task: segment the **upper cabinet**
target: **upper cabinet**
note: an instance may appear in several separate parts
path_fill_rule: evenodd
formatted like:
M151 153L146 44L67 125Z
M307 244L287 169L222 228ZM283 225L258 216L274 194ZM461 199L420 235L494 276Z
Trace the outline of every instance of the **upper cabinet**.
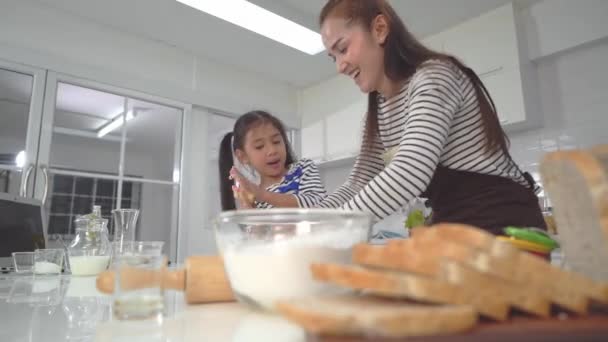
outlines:
M501 67L507 67L519 65L519 53L513 6L509 4L483 15L460 24L439 34L435 39L443 40L444 51L457 57L479 75L495 70Z
M529 127L535 123L534 118L535 113L531 109L533 101L533 93L524 91L526 79L522 77L529 70L530 61L521 57L523 54L519 45L526 43L518 41L518 33L516 25L516 13L512 4L507 4L497 9L424 39L423 42L432 49L453 55L476 72L488 90L496 107L500 122L506 130L519 129Z
M325 156L325 148L326 144L323 138L325 135L325 125L324 120L320 120L310 124L306 126L302 127L301 134L302 143L301 144L301 153L303 157L309 158L314 160L318 162L322 161Z
M363 118L367 110L367 96L361 93L350 77L339 76L300 91L298 95L298 104L300 115L302 119L301 143L302 149L302 157L311 158L321 164L329 161L342 160L354 157L359 152Z
M365 97L360 100L355 102L341 110L326 117L325 122L326 126L325 139L327 147L326 152L326 159L332 160L351 157L357 154L360 148L362 128L366 110L367 102Z
M522 83L520 68L516 66L501 66L480 76L492 99L496 108L500 123L507 129L514 124L523 124L526 120L526 109L523 89L521 85Z

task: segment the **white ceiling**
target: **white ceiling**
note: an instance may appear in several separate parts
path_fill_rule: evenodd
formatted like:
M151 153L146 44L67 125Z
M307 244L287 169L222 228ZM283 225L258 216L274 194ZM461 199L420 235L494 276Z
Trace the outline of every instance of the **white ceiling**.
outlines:
M324 53L314 56L310 56L238 27L234 25L171 0L37 0L49 5L95 22L165 43L230 66L255 72L270 78L289 83L296 86L306 86L328 78L335 74L335 68ZM504 4L510 0L395 0L390 1L412 32L422 37L435 33ZM249 0L259 5L310 28L318 31L317 16L326 0Z

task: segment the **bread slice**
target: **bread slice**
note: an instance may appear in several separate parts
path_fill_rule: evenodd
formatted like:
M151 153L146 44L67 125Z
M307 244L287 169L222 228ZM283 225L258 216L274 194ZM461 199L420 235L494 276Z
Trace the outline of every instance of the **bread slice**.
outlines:
M426 235L434 234L439 236L443 239L488 252L494 257L513 258L520 252L517 248L506 242L498 240L495 235L473 226L461 224L438 224L428 228L416 228L411 231L412 238L419 238Z
M546 318L550 313L550 301L540 293L518 286L510 281L475 269L465 265L478 253L483 253L464 245L438 238L420 236L406 240L391 240L387 246L359 245L354 248L353 257L354 263L380 268L409 272L414 272L436 277L440 279L472 290L478 295L483 293L485 297L495 297L503 300L515 308L527 313Z
M428 303L463 304L470 304L480 313L490 318L501 321L508 318L508 304L500 298L493 296L487 296L488 292L460 286L435 278L411 273L397 272L385 270L375 270L353 265L323 264L311 264L311 270L314 279L353 289L363 290L367 293L394 298L405 298Z
M587 150L559 151L547 154L542 161L540 167L540 172L545 190L550 197L553 205L553 213L558 229L561 247L565 255L568 265L574 271L579 272L595 280L608 281L608 224L608 144Z
M607 284L599 283L581 275L554 267L544 260L528 253L520 251L509 244L497 239L487 239L485 243L480 243L479 237L469 241L465 236L478 235L492 235L482 230L461 225L453 224L441 224L434 228L416 232L416 236L434 234L439 238L448 239L483 250L487 253L477 253L471 263L479 270L493 274L505 279L513 280L517 285L532 289L536 292L545 293L552 302L575 313L583 314L587 313L590 298L603 304L607 302Z
M434 279L434 278L412 274L379 270L373 270L358 266L352 265L330 264L320 263L311 265L311 271L314 279L353 289L362 290L378 295L395 298L406 298L429 303L437 303L460 304L465 303L463 292L461 288Z
M415 273L433 277L437 275L439 271L439 249L442 247L438 244L420 254L420 248L416 248L417 241L412 238L407 240L396 240L390 241L388 245L384 246L361 244L356 245L353 249L353 262L362 265L386 269ZM460 251L453 249L445 250L445 252L455 256L462 255L462 258L467 257L470 249L463 245L455 245ZM438 239L439 243L446 240Z
M483 293L487 296L494 296L498 298L503 299L513 307L532 315L540 317L550 317L550 301L542 293L536 292L532 289L519 286L509 280L500 278L490 274L481 272L465 264L455 261L447 260L443 260L441 264L442 269L439 275L439 279L444 279L450 283L459 285L468 288L476 289L479 293Z
M476 234L485 235L493 238L486 245L476 244L476 246L488 252L493 256L514 258L519 263L513 263L514 271L516 275L523 276L528 272L540 272L541 274L548 273L550 278L554 279L553 284L557 286L556 291L564 291L566 294L572 288L582 295L584 295L600 303L608 304L608 282L596 281L591 278L579 273L567 271L553 266L543 259L526 252L521 251L507 243L494 238L493 235L478 228L463 227L458 225L441 225L437 227L442 230L441 234L445 235L446 231L453 230L452 236L458 234L464 228L471 234ZM528 281L524 276L521 281ZM518 270L524 270L524 272L518 272Z
M477 321L477 314L470 305L427 305L407 303L394 300L385 300L380 298L356 296L328 296L320 297L301 298L277 302L277 311L289 320L301 326L310 333L324 335L352 335L374 337L389 337L393 338L413 336L448 335L464 332L474 327Z

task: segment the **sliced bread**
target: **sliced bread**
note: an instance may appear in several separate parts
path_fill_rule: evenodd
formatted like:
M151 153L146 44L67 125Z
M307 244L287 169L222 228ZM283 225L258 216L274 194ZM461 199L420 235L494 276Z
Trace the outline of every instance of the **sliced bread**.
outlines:
M429 303L438 303L461 304L465 303L463 292L459 287L428 277L414 274L370 269L354 265L348 265L319 263L311 265L311 271L314 279L348 288L360 290L382 296L397 298L406 298Z
M405 240L391 240L388 246L359 245L354 248L353 261L363 265L394 270L419 273L437 277L448 282L474 290L479 295L501 299L517 309L536 316L547 317L550 312L550 301L541 294L517 285L510 281L475 269L466 265L476 254L481 252L467 246L442 239L433 238L429 236L421 236Z
M496 320L506 320L508 316L509 306L503 299L491 295L486 291L480 291L475 288L462 287L441 279L417 274L385 270L376 270L358 266L331 264L312 264L311 269L314 279L322 281L380 296L396 298L405 298L428 303L461 304L471 304L479 313Z
M289 320L301 326L310 333L324 335L352 335L374 337L390 337L394 338L412 336L446 335L464 332L471 329L477 323L477 314L470 305L426 305L403 302L396 300L386 300L381 298L357 296L333 296L301 298L277 302L277 311Z
M553 216L557 226L561 247L569 267L573 270L596 280L608 281L608 223L608 144L587 150L558 151L547 154L542 161L540 167L540 172L545 190L550 197L553 207Z
M498 298L503 299L513 307L521 311L535 316L546 317L550 317L550 301L542 293L536 292L532 289L520 286L506 279L502 279L493 275L479 271L467 265L460 262L448 260L443 260L441 264L441 271L438 278L444 279L449 282L455 284L468 288L476 289L478 293L487 296L495 296Z
M512 280L518 285L546 294L552 302L575 313L584 314L588 311L589 298L604 304L607 300L606 293L606 284L596 282L582 275L560 269L551 265L541 258L519 250L509 244L497 239L489 240L485 243L479 243L479 238L469 241L465 236L490 234L480 229L454 224L442 224L434 228L416 232L418 236L434 234L439 238L448 239L483 250L487 253L477 253L471 263L478 270L493 274L505 279ZM461 232L466 234L457 234Z

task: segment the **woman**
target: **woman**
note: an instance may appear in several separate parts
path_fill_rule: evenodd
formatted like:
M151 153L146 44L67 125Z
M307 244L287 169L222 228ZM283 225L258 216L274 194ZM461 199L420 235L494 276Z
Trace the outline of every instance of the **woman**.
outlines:
M316 164L310 159L295 160L283 125L279 119L264 111L256 110L247 113L239 117L235 123L233 131L225 135L220 145L219 156L220 188L221 194L222 210L236 209L235 197L238 200L240 208L303 207L311 207L317 204L327 195L320 178ZM257 177L246 178L243 174L248 170ZM239 185L233 185L232 179Z
M433 208L433 223L451 222L475 225L499 235L503 227L511 225L544 228L545 224L534 192L535 184L529 174L523 173L512 159L508 150L508 139L501 127L490 95L476 74L454 57L433 51L425 47L411 35L391 6L385 0L331 0L323 7L320 17L322 39L339 72L353 79L361 91L368 94L368 108L361 150L354 167L346 183L319 204L323 207L334 207L367 211L380 220L416 197L428 197ZM391 159L386 166L382 158L390 154Z

